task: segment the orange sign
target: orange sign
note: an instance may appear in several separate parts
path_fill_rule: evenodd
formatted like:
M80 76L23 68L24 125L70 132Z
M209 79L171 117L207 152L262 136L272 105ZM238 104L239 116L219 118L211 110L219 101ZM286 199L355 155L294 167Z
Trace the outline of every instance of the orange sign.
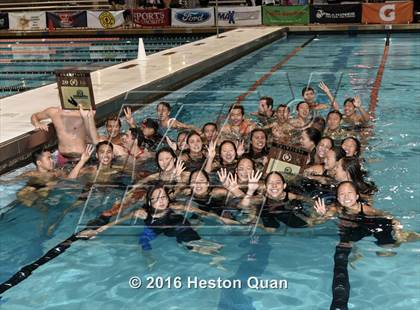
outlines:
M367 3L362 5L362 23L379 24L390 24L409 23L413 21L413 2L399 2L377 3Z

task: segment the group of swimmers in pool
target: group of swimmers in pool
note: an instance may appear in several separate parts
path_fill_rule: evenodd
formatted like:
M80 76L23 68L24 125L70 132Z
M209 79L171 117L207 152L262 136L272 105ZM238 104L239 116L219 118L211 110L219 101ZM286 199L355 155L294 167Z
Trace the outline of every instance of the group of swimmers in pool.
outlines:
M215 243L198 243L201 238L191 223L208 217L224 224L254 225L271 232L283 226L301 228L320 224L332 218L338 218L340 230L340 243L348 246L366 236L374 235L379 245L393 245L418 238L418 233L402 231L402 225L391 216L372 206L372 196L377 190L375 184L367 179L362 154L369 130L369 113L364 109L359 96L346 99L342 112L326 83L320 83L319 87L331 101L328 105L315 102L315 90L307 85L302 91L303 100L296 105L296 117L292 118L289 105L281 104L274 109L273 99L269 97L260 98L257 112L250 113L254 120L246 117L245 108L239 102L230 106L226 121L204 123L201 129L170 117L171 105L161 101L157 106L157 119L147 118L137 124L129 107L124 108L124 118L130 129L121 134L121 119L115 116L106 121L106 136L97 134L93 111L65 111L54 107L32 115L32 123L41 130L50 130L41 120L51 118L57 133L59 143L56 167L65 166L68 170L54 167L51 153L43 150L34 153L34 162L38 168L28 175L48 181L60 177L74 178L89 177L93 182L112 183L113 177L123 174L130 175L134 184L123 200L101 214L99 220L92 222L90 226L100 226L80 232L79 238L89 238L119 222L130 219L143 220L146 228L138 240L144 250L151 249L150 241L160 234L171 236L188 248L207 254L216 252L222 247ZM306 154L303 172L298 177L267 169L270 149L286 144L300 149ZM174 130L178 131L176 142L169 139L167 133ZM97 164L87 164L95 151ZM330 109L324 120L321 111ZM118 221L109 222L117 214ZM143 205L137 209L138 201Z

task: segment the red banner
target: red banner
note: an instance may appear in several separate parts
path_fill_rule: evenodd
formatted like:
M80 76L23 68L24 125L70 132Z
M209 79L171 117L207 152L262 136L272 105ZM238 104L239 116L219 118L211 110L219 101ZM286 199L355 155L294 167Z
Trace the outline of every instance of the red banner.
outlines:
M409 2L379 3L367 3L362 5L362 23L379 24L396 24L409 23L413 21L413 2Z
M132 17L135 27L165 27L170 26L170 9L136 9L132 11Z

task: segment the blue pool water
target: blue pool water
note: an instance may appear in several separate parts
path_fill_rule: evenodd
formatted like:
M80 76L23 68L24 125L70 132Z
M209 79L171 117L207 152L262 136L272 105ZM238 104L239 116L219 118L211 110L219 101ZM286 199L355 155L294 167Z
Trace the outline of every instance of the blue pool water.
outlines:
M64 69L84 69L94 71L115 64L137 58L138 48L138 38L133 37L117 38L91 39L80 38L64 39L24 39L19 41L0 40L0 63L2 69L0 73L0 97L6 96L51 83L55 81L54 71ZM205 35L195 34L197 35L178 35L143 38L146 53L150 54L203 38Z
M32 276L3 294L0 305L8 309L40 308L45 309L117 309L195 309L199 307L205 309L328 309L331 301L331 286L333 270L333 257L338 237L336 223L330 222L314 228L283 230L275 234L266 234L258 230L253 238L246 229L224 227L210 228L202 227L199 231L205 238L224 244L219 264L212 264L212 258L187 252L172 240L161 238L154 240L152 253L157 263L151 268L146 266L145 259L137 243L139 227L118 227L90 241L77 241L63 254L36 270ZM420 132L419 117L420 69L418 61L420 52L419 36L406 34L392 34L389 53L380 90L373 135L364 156L367 160L366 167L379 189L374 201L375 207L393 213L408 230L420 231L419 189L420 179ZM313 86L324 80L332 88L338 88L337 95L341 104L346 97L360 94L366 107L369 103L370 93L383 52L385 34L352 36L322 35L301 50L243 101L247 111L257 110L257 98L263 95L273 96L276 104L300 98L300 90L310 80ZM83 204L69 211L65 217L61 218L62 211L74 205L78 196L89 191L84 218L93 218L123 196L125 188L121 183L113 187L96 185L90 191L78 182L62 182L46 199L38 201L39 207L46 206L49 211L40 211L17 204L0 218L0 281L6 280L22 266L38 258L52 247L72 234L79 221ZM179 120L199 126L225 113L231 103L292 50L308 40L311 36L291 36L267 46L169 95L165 99L175 105L174 114ZM380 250L369 237L357 243L357 253L363 256L349 267L351 290L349 309L416 309L420 303L419 243L407 243L393 250L398 254L391 257L378 257L375 252ZM241 279L245 284L247 277L254 276L264 279L286 279L289 287L283 290L226 289L188 289L184 286L180 289L133 289L128 286L128 279L139 275L144 281L147 276L179 276L185 280L189 276L207 279ZM137 119L154 114L156 105L152 104L136 114ZM16 190L23 182L9 181L1 187ZM48 229L52 223L59 223L50 235ZM318 100L325 101L325 97L319 95Z

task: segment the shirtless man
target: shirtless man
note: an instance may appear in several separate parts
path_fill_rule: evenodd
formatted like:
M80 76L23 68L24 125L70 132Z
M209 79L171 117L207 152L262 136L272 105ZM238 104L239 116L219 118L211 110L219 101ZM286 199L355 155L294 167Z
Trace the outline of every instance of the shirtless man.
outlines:
M363 107L361 103L360 96L356 96L353 98L347 98L344 102L344 106L343 123L350 125L361 124L369 122L370 118L369 114ZM319 86L327 96L331 103L333 110L339 111L339 106L331 92L328 86L324 82L320 82Z
M88 142L93 142L89 132L89 125L86 111L82 116L81 111L73 110L66 110L56 107L50 107L40 112L34 113L31 117L31 122L37 130L49 131L47 124L41 122L42 120L51 119L56 131L58 139L58 146L59 154L57 160L58 166L61 166L70 161L78 161L85 149ZM92 116L92 112L89 119L92 120Z
M122 144L121 137L122 139L121 128L121 122L119 118L117 117L108 117L105 124L107 133L107 135L99 136L99 140L102 141L109 141L113 143L113 144L120 145Z
M234 140L241 140L247 137L250 133L256 126L256 124L249 120L244 117L245 113L244 107L237 104L233 104L229 109L229 118L228 123L224 125L221 129L221 134L223 138L219 141L230 137Z
M307 86L302 89L302 95L303 99L309 106L311 110L321 110L329 108L329 106L325 104L315 102L315 92L313 88L309 86Z
M271 129L271 134L274 144L287 144L290 142L290 138L291 132L294 127L290 123L290 110L288 106L284 104L280 104L277 109L275 114L276 118L276 121L264 127L264 129Z
M305 129L306 126L309 125L310 121L310 106L307 102L303 101L301 101L296 105L297 115L295 119L290 120L290 124L297 129Z
M273 101L272 97L264 96L260 98L259 103L258 112L251 112L250 115L252 115L257 116L260 121L265 125L266 125L271 121L274 116L273 105Z

